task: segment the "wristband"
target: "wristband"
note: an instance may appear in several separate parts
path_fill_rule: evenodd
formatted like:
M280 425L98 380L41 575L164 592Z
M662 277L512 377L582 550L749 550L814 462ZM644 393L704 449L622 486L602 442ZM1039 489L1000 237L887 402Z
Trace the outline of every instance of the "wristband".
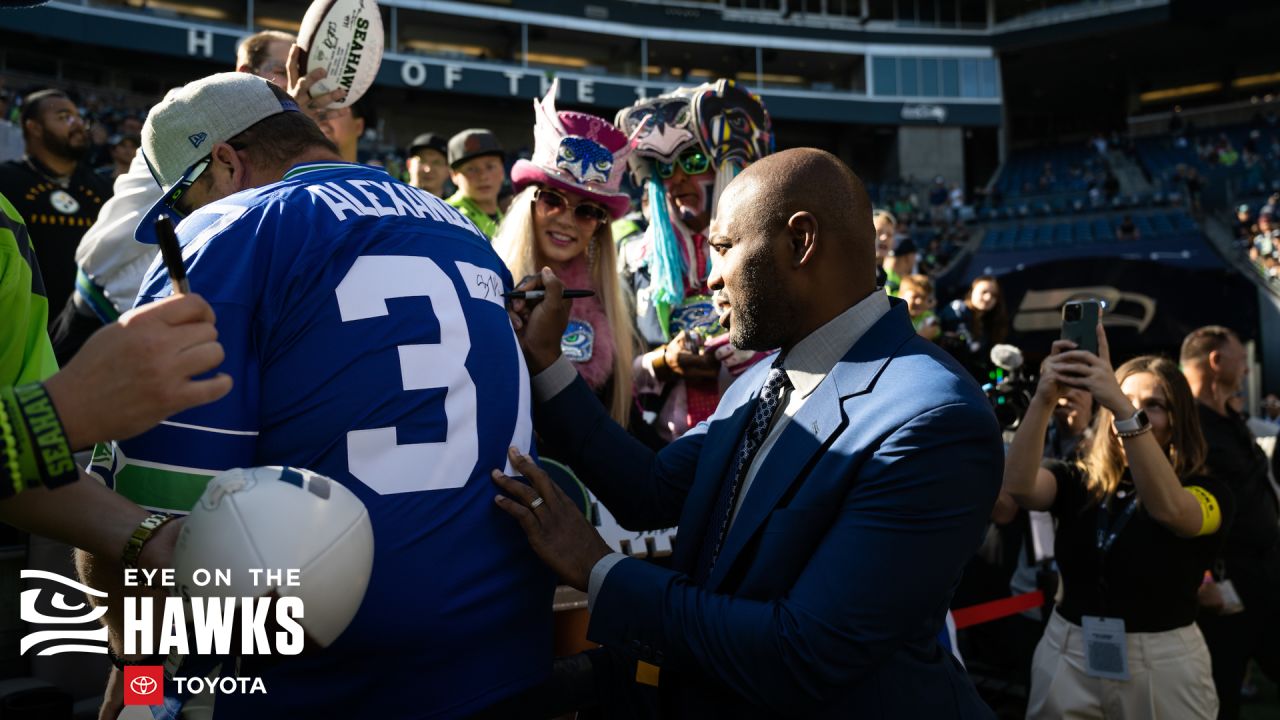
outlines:
M655 378L660 381L665 383L675 378L675 373L667 363L665 357L665 348L662 352L656 352L651 354L651 365Z
M138 560L141 552L146 543L152 538L157 530L174 517L160 513L155 513L142 520L127 541L121 556L122 563L125 569L136 569Z
M6 404L0 400L0 498L11 496L25 489L23 481L23 474L20 468L16 439L13 426L10 421Z
M74 481L79 477L62 423L43 385L38 382L21 386L0 388L0 402L8 418L9 436L14 442L15 458L19 475L18 480L24 489L42 483L51 489Z

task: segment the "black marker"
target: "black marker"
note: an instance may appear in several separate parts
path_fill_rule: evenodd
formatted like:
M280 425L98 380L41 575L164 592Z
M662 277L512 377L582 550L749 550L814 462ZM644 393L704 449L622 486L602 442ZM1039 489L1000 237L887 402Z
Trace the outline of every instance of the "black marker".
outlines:
M190 290L181 253L181 249L172 224L167 215L160 215L155 221L155 228L163 261L166 266L175 294L181 295L188 294Z
M512 291L502 294L503 297L509 299L521 299L534 300L543 299L546 294L546 290L533 290L529 291ZM595 291L587 289L566 289L563 293L563 298L570 299L591 297L596 294Z

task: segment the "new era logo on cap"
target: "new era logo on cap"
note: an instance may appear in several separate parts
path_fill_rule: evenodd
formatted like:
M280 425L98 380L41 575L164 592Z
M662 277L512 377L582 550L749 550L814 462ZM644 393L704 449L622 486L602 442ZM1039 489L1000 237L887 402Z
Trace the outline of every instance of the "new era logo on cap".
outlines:
M164 703L163 682L163 666L155 665L148 666L138 665L126 665L124 669L124 705L160 705Z
M208 134L204 132L200 132L189 136L188 138L192 145L192 146L197 148L208 138Z

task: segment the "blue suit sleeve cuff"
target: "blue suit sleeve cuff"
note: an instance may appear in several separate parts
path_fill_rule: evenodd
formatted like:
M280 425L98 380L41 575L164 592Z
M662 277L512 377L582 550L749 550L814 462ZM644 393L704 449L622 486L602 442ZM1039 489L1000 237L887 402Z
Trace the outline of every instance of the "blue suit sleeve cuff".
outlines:
M532 391L535 402L544 402L554 397L571 384L578 374L571 361L562 355L554 363L532 377Z
M594 608L596 598L602 587L605 579L610 570L621 561L628 559L628 556L621 553L610 553L599 560L592 569L589 577L588 590L588 613Z

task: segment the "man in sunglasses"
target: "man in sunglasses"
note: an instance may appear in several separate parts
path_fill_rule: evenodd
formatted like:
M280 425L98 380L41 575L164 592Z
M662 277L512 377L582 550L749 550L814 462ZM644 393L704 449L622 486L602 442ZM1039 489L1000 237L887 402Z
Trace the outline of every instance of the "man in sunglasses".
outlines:
M636 136L637 147L628 160L634 177L645 189L651 216L639 262L628 252L627 268L637 305L637 326L651 350L640 361L635 386L658 435L670 442L711 414L723 389L752 364L758 354L734 348L716 321L716 304L707 283L710 262L706 234L719 190L750 164L774 151L770 118L759 98L728 79L691 88L683 88L623 109L616 118L620 129Z
M138 152L127 172L115 180L114 194L97 213L97 220L74 249L76 268L68 281L76 290L59 315L55 306L50 311L50 332L58 362L64 365L93 332L103 325L114 321L134 304L142 278L155 256L154 247L135 242L133 236L141 215L160 197L161 190ZM292 35L277 31L262 31L245 38L237 48L236 71L261 77L287 90L303 111L316 120L329 104L342 98L347 91L341 88L325 95L311 97L309 88L325 74L322 69L305 76L299 72L300 55Z
M553 577L527 550L517 530L492 510L487 472L493 466L507 467L507 447L531 448L529 379L501 294L513 285L509 272L477 228L442 200L394 179L382 170L341 161L336 148L281 89L243 73L222 73L191 83L154 108L144 129L142 153L166 192L137 230L140 242L154 241L154 216L182 217L177 233L192 290L209 299L226 356L219 369L232 377L235 387L223 400L179 414L169 424L96 452L91 471L143 506L181 515L192 508L210 477L233 466L288 465L313 469L354 490L369 511L375 537L375 569L359 612L338 643L323 651L291 659L243 657L223 675L261 676L270 695L219 696L212 718L469 716L540 681L549 673ZM164 266L156 262L141 287L139 305L161 300L173 291ZM108 591L118 573L85 582ZM363 671L352 669L371 656L380 660Z

